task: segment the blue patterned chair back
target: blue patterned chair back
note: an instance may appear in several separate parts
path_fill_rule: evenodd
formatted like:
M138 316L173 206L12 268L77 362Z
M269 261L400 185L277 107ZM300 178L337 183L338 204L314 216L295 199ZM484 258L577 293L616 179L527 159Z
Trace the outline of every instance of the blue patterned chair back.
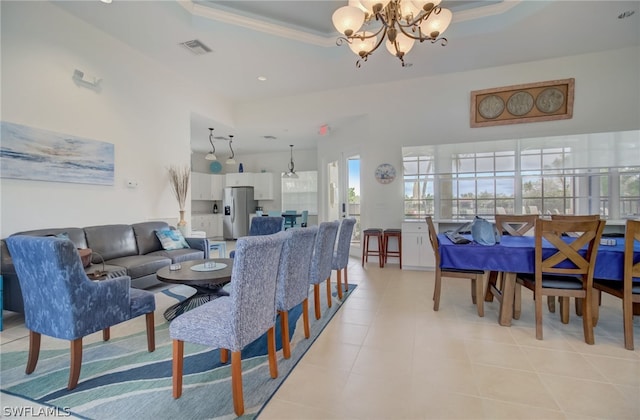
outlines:
M277 289L277 309L283 311L288 311L303 301L309 295L309 274L311 263L318 227L315 226L305 229L294 228L286 231L287 237L284 243L279 266Z
M275 216L263 216L261 217L254 217L252 220L249 233L249 236L268 235L273 234L279 232L283 229L284 218L281 216L273 217Z
M74 340L116 324L131 318L130 295L130 277L127 281L115 282L111 281L93 282L86 277L76 246L70 240L51 237L38 237L17 235L5 239L16 270L23 296L25 312L25 326L29 330L60 339ZM145 304L153 310L155 306L155 299Z
M331 274L332 266L331 266L334 250L335 241L339 225L338 221L332 222L323 222L319 224L310 271L310 284L318 284L326 280Z
M355 218L344 218L341 222L337 240L337 244L332 261L332 269L335 270L343 269L347 266L348 262L351 239L354 227L356 221Z
M229 351L238 351L262 335L266 331L274 325L276 316L276 284L281 253L285 237L285 231L274 235L251 236L239 238L236 244L236 250L233 267L230 292L231 330Z

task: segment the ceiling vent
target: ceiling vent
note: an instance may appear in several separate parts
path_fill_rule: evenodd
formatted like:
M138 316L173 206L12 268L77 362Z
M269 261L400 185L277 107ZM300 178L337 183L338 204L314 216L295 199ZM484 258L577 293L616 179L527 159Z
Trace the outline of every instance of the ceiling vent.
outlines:
M200 41L198 40L192 40L181 43L179 44L182 45L193 53L197 55L202 55L211 52L212 50Z

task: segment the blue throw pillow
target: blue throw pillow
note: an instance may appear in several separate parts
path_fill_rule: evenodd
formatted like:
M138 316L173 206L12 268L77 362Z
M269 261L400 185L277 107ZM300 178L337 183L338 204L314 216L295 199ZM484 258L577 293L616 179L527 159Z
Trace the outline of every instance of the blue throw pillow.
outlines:
M189 246L185 239L179 230L172 229L167 227L156 231L156 235L160 241L164 250L173 250L185 248L189 248Z

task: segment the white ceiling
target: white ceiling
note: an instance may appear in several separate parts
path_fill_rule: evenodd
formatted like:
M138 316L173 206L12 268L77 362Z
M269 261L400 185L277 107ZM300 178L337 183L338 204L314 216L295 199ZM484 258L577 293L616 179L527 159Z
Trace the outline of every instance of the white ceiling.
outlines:
M345 46L336 46L337 33L331 22L331 13L348 2L331 0L243 1L131 1L115 0L109 5L96 1L58 1L57 5L152 58L164 67L197 82L235 103L241 103L376 83L491 67L617 48L640 44L640 1L443 1L442 5L454 11L453 21L445 34L449 45L416 44L406 60L413 66L405 68L383 48L358 69L355 65L357 57ZM194 115L192 119L192 149L199 151L210 151L208 126L215 128L214 136L235 135L233 144L237 152L285 151L292 142L299 149L314 149L320 126L327 123L334 131L354 116L347 116L323 120L291 121L286 127L225 127L208 116ZM210 54L195 55L179 44L196 38L213 50ZM633 16L623 19L617 17L625 11L636 11ZM277 140L264 140L264 135L275 135ZM265 76L268 80L259 82L257 76ZM215 147L226 147L223 141Z

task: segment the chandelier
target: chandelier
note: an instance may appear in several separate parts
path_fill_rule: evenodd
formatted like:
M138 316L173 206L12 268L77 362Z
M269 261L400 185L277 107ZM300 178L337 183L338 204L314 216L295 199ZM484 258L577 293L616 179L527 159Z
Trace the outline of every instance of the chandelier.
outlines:
M295 172L294 167L293 154L292 156L293 145L290 145L290 154L291 152L290 162L288 166L288 172L286 172L282 174L282 178L298 178L298 176Z
M356 63L356 67L360 68L362 60L366 62L370 55L384 42L388 51L399 59L404 67L412 65L404 62L404 57L412 48L416 41L429 41L433 43L440 42L443 47L447 44L447 39L440 36L448 27L452 18L452 11L439 6L442 0L349 0L349 4L338 9L333 13L332 20L335 27L344 37L339 37L335 43L339 46L347 43L352 51L360 57ZM379 21L381 27L368 30L361 29L374 24Z

